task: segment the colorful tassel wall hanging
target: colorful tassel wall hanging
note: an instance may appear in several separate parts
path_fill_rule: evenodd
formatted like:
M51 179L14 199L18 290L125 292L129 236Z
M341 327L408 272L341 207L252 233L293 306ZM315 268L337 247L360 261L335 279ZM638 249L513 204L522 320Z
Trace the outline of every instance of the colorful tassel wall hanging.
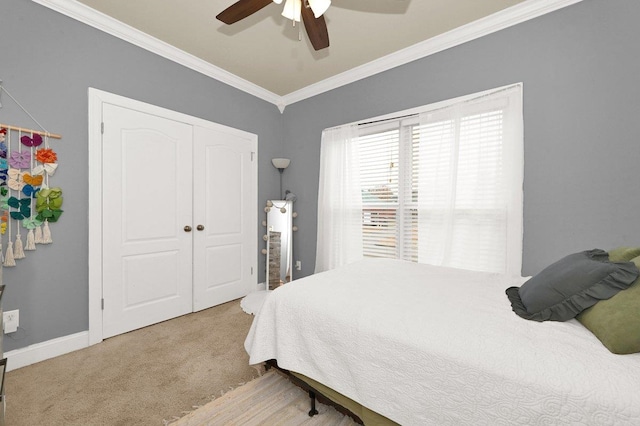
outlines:
M52 244L50 224L57 222L63 212L61 208L63 200L61 187L50 187L50 177L54 175L58 167L57 153L49 145L49 139L62 139L61 135L50 133L9 93L0 80L0 93L5 92L26 115L30 117L42 130L34 130L0 123L0 262L7 267L16 266L16 259L26 258L26 252L36 250L36 244ZM12 222L16 228L16 239L12 242ZM27 229L26 240L23 244L21 228ZM5 255L2 260L3 244L6 244Z

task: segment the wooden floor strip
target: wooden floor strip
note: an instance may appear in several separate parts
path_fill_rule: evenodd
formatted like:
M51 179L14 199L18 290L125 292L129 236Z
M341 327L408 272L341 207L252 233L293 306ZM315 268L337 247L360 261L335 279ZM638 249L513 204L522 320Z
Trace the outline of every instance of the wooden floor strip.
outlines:
M313 426L352 426L356 423L333 408L319 403L315 404L319 414L313 417L308 416L310 405L308 394L294 385L286 378L275 371L270 371L262 376L235 389L218 398L171 424L171 426L207 426L228 425L257 426L261 425L286 426L308 425Z

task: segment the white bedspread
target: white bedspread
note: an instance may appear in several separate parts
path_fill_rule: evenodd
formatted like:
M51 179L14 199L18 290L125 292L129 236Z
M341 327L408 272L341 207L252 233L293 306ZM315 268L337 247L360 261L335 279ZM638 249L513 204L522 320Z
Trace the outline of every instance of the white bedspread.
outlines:
M285 285L272 292L255 318L245 343L252 364L276 358L280 367L303 374L324 384L403 425L548 425L552 424L595 425L640 425L640 354L614 356L578 321L539 323L525 320L515 315L504 292L507 287L520 284L523 280L507 280L495 275L441 268L393 260L365 260L346 267L307 277Z

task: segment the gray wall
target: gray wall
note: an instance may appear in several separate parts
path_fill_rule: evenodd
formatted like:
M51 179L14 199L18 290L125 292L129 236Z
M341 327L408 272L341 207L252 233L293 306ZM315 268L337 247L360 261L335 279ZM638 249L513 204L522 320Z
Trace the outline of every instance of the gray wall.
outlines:
M296 221L300 229L294 239L294 258L302 261L303 269L298 278L313 273L315 254L318 176L321 131L326 128L517 82L524 82L525 157L523 274L534 274L558 258L574 251L597 247L605 249L620 245L640 245L640 221L634 216L640 209L640 186L637 182L640 157L640 58L638 44L640 37L640 3L636 0L586 0L577 4L499 32L287 107L284 125L285 153L293 160L285 173L285 186L298 195L297 210L300 214Z
M259 136L259 181L258 200L277 197L279 182L278 172L270 165L270 158L282 156L282 116L275 106L59 14L28 0L0 0L0 78L5 86L45 128L52 132L62 134L63 140L50 143L59 156L59 168L51 183L62 187L64 194L63 214L59 222L51 226L54 242L52 246L39 246L37 251L28 253L28 258L18 261L18 267L4 269L4 283L8 286L2 303L5 310L19 309L21 330L4 338L4 350L8 351L88 329L88 158L87 129L88 105L87 88L92 87L153 104L254 133ZM4 93L1 98L0 122L31 128L38 128ZM148 186L162 181L160 173L149 181ZM264 271L264 256L259 255L259 270ZM257 235L259 250L264 242ZM265 281L263 271L258 281Z

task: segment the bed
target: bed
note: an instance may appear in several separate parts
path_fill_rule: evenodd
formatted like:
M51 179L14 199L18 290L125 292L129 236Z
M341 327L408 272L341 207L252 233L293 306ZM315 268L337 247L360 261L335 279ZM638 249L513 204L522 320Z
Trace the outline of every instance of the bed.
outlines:
M308 378L401 425L526 424L640 425L640 354L615 355L608 351L593 334L574 319L564 322L537 322L525 320L515 315L505 295L505 288L521 285L525 279L425 265L390 259L367 259L344 267L307 277L278 288L269 295L254 320L245 343L252 365L275 359L280 367Z

